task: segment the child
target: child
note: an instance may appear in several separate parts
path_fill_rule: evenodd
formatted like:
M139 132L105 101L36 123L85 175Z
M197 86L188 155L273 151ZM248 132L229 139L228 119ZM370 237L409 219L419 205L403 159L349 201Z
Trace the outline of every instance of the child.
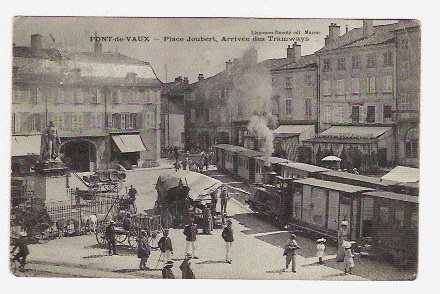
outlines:
M323 259L323 258L325 247L324 243L326 242L326 239L323 238L316 240L317 244L317 256L319 260L318 263L320 264L324 264Z
M352 246L351 242L349 242L345 241L343 245L344 250L344 272L345 274L349 273L349 274L353 275L354 259L353 260L354 254L352 253L351 246Z

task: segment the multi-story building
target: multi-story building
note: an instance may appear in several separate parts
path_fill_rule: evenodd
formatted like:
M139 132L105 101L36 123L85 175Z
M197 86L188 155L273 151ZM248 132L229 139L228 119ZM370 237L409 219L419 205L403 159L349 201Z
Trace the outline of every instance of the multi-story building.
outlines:
M329 27L329 33L324 47L316 52L318 59L319 91L318 102L318 125L320 133L318 137L306 141L305 144L311 148L313 161L319 164L323 156L330 154L342 157L346 168L356 167L364 170L373 169L378 166L388 166L396 163L396 142L395 137L397 96L399 96L397 86L400 82L397 68L396 29L403 29L414 26L414 22L401 22L387 25L373 26L373 20L364 20L362 27L351 30L340 36L340 27L333 22Z
M23 158L30 154L39 155L41 131L52 121L57 128L61 143L59 147L60 158L69 163L74 171L91 171L108 167L113 162L126 162L138 166L154 165L159 157L159 134L158 125L160 114L160 82L149 64L118 53L102 53L102 44L95 43L93 52L62 54L59 50L42 48L42 37L34 34L31 38L31 46L13 46L12 128L12 161L16 171L20 171L20 164L27 162Z
M402 165L419 167L419 134L420 112L420 68L421 48L420 25L414 21L403 21L395 27L394 33L396 37L395 41L396 47L396 74L397 72L396 97L396 137L397 145L396 149L397 163Z

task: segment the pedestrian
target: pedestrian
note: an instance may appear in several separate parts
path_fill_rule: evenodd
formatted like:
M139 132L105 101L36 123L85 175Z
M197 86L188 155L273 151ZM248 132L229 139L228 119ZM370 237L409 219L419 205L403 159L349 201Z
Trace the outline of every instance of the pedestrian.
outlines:
M108 246L109 255L118 255L118 253L116 251L116 239L115 234L116 236L115 229L115 222L112 220L111 220L105 231L105 236Z
M228 218L226 213L224 212L222 212L221 217L222 226L226 226L227 224L227 218Z
M342 262L344 259L344 251L345 251L343 247L344 241L349 241L350 237L349 236L349 225L348 221L345 220L341 222L341 226L339 230L338 231L338 251L336 259L337 262Z
M349 242L345 241L343 245L344 251L344 273L346 274L348 273L352 275L354 274L353 270L354 266L354 255L351 248L352 246L351 242Z
M13 261L18 261L20 262L20 266L19 270L23 272L26 263L26 259L29 254L27 234L27 233L23 231L21 232L20 233L20 237L16 241L13 248L10 254L14 253L17 248L18 248L18 253L14 256Z
M134 203L136 199L137 191L133 186L134 185L130 185L130 188L128 192L129 199L130 199L132 203Z
M163 257L164 264L171 260L171 256L173 253L172 241L171 240L169 236L169 229L165 229L162 238L159 240L158 245L160 250L161 250Z
M191 268L191 264L190 262L191 256L190 254L186 254L186 256L184 260L180 266L180 270L182 271L182 279L195 279L195 276Z
M186 237L186 239L185 256L188 252L190 244L192 248L192 257L196 259L198 258L196 255L196 250L195 243L197 236L197 225L195 224L193 219L190 219L190 220L189 224L185 227L183 233Z
M146 265L147 262L150 255L150 247L148 243L148 238L147 234L145 230L142 230L141 233L140 239L138 242L137 254L140 259L140 267L139 265L140 270L145 270L149 269Z
M173 261L168 261L162 270L162 278L165 279L173 279L175 278L173 273L172 270L173 265Z
M206 204L203 210L203 222L204 224L203 233L211 235L211 233L213 229L212 221L211 208L207 205Z
M176 161L174 162L174 166L176 173L180 168L180 163L178 159L176 159Z
M222 234L222 238L224 239L225 243L226 253L226 257L225 259L227 263L231 264L232 260L230 257L230 252L232 244L232 243L234 240L233 236L232 221L228 219L227 224L224 228Z
M321 238L317 240L317 251L318 263L320 264L324 264L323 259L325 247L324 242L325 244L326 240L325 238Z
M211 193L211 213L213 217L216 215L216 210L218 198L217 197L217 191L219 190L215 190L215 191Z
M220 193L221 207L221 212L225 212L226 213L227 204L230 197L228 193L226 185L223 185L222 188L221 195Z
M297 243L295 234L292 233L289 240L286 244L283 256L284 254L286 257L286 267L285 269L287 270L290 264L291 261L292 263L292 272L296 273L296 251L300 249L300 248Z

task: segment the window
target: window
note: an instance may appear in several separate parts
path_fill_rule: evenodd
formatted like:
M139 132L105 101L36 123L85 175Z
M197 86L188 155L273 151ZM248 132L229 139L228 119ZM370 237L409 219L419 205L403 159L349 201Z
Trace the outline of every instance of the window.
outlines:
M305 77L305 81L306 85L307 86L309 87L313 85L312 75L308 75L308 73Z
M39 102L40 98L40 89L38 88L34 88L30 89L30 103L33 104L31 103L35 104Z
M345 58L343 57L337 59L338 64L337 68L339 69L337 70L345 70Z
M352 106L352 113L351 115L352 123L359 123L360 113L359 108L360 110L359 106Z
M101 121L99 113L91 113L90 120L90 126L92 129L96 128L100 128L101 126Z
M117 104L121 102L119 99L118 90L111 90L110 93L110 98L113 103Z
M367 60L367 67L375 67L376 65L376 58L375 54L370 53L369 55L368 53Z
M418 147L419 141L414 139L410 140L407 140L405 143L405 153L407 158L418 158Z
M391 93L392 91L392 76L384 76L383 79L383 93Z
M326 72L331 71L331 63L330 59L324 59L323 62L323 71Z
M336 114L335 121L338 123L344 123L345 121L345 106L338 106L338 107L334 109L336 109Z
M53 113L52 116L54 125L59 129L65 128L64 127L64 113L60 112L62 113Z
M326 80L324 81L323 82L323 95L326 96L331 96L332 92L331 94L331 82L327 80Z
M285 111L286 115L290 116L291 114L292 116L293 108L292 110L292 105L293 99L289 98L290 99L286 99L285 103L286 103Z
M376 93L376 82L375 77L368 77L367 80L367 92L368 94L372 94Z
M137 117L137 113L130 113L128 123L126 123L126 128L129 129L136 129L137 123L136 125Z
M367 106L367 123L375 123L375 106Z
M331 121L331 117L332 107L330 106L326 106L324 109L323 122L326 123L330 123Z
M388 222L389 215L389 211L388 207L380 206L379 211L379 223L383 224L387 224Z
M116 129L121 129L121 114L117 113L113 113L112 116L112 121L111 128Z
M292 87L292 77L288 76L285 76L285 88L287 89L291 89Z
M82 89L75 89L74 92L74 103L78 103L77 104L83 103L84 99L84 90Z
M344 96L346 94L345 89L345 81L343 79L339 79L338 81L337 79L337 94L340 96Z
M37 113L34 113L29 116L29 131L41 131L41 114Z
M384 64L383 62L384 67L391 66L393 65L393 52L387 52L383 54L384 58Z
M91 92L92 96L91 103L95 103L93 104L99 103L99 101L100 91L97 89L92 89Z
M19 113L14 113L12 114L12 118L11 129L12 133L19 133L20 131L20 117Z
M359 78L352 78L351 80L352 88L351 86L352 90L352 95L359 95L360 91L360 85Z
M385 121L390 121L392 117L392 107L389 105L384 105L383 110L383 116Z
M82 113L73 113L72 116L72 131L74 131L78 132L82 130L83 126L83 117Z
M360 68L360 64L361 60L360 61L360 56L356 55L354 56L352 56L352 68L354 69L358 69Z
M395 224L401 227L403 227L404 221L404 210L402 209L396 208L394 214L394 220Z
M409 40L407 39L402 39L401 42L401 50L409 50Z
M312 115L312 99L310 98L306 98L305 103L306 103L305 106L306 116L311 117Z

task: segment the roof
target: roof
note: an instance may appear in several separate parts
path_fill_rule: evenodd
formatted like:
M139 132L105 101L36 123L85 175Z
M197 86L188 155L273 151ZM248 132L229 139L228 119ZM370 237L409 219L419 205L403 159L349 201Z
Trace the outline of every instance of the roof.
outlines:
M62 55L59 50L52 48L50 49L32 50L31 47L21 46L14 46L13 49L13 57L31 58L46 59L54 60L58 60L62 59Z
M31 135L27 136L21 135L14 135L12 136L11 145L11 156L25 156L29 154L31 154L40 155L41 141L41 134L37 135Z
M188 186L190 189L189 193L189 197L195 200L201 200L207 198L211 199L210 194L224 184L221 181L202 174L186 170L181 170L174 174L174 177L181 179L183 184Z
M419 182L420 172L418 168L414 168L401 166L397 166L388 173L383 176L382 175L382 179L396 181L396 182L407 183L415 183Z
M416 21L402 21L402 22L391 24L385 25L373 26L373 34L365 38L363 34L363 28L356 28L348 32L336 39L332 41L327 45L318 51L317 52L318 54L339 49L354 47L368 46L382 44L387 43L393 41L394 37L394 30L400 30L419 26L419 23Z
M349 193L354 193L366 191L371 191L374 189L369 188L340 183L328 181L320 180L312 178L304 178L306 179L295 180L294 182L296 183L313 186L344 192Z
M315 129L314 128L314 125L280 125L278 128L273 131L274 136L290 134L293 135L298 135L311 128Z
M269 157L268 159L269 163L288 163L289 161L290 160L282 158L276 157ZM266 156L262 155L264 156L261 156L254 159L256 160L266 162Z
M242 155L246 157L258 157L264 155L262 154L264 153L253 150L251 150L243 148L244 150L237 149L238 155Z
M288 60L287 58L285 62L288 62L276 67L270 71L280 71L285 70L296 69L312 67L317 66L317 58L316 54L311 54L309 55L301 56L301 57L297 62L293 62L293 61L289 62L289 58Z
M281 165L304 171L313 173L318 172L330 171L329 170L329 169L317 166L304 163L296 162L291 162L291 161L287 163L280 163L280 165Z
M393 129L391 127L359 126L333 126L325 131L319 134L319 137L333 137L354 138L376 138Z
M396 200L410 202L415 203L419 203L419 199L418 196L407 195L405 194L400 194L392 192L386 191L382 191L376 190L378 191L372 191L366 192L363 194L370 196L378 197Z
M362 175L358 175L351 173L347 172L335 171L328 170L330 171L323 172L323 174L332 176L346 179L350 179L363 182L381 185L384 186L392 186L396 184L396 183L397 182L384 179L373 177Z
M147 62L141 61L116 52L108 52L104 53L96 52L80 52L78 53L70 53L65 55L65 59L70 60L83 61L95 63L116 64L123 64L144 65L149 65Z

